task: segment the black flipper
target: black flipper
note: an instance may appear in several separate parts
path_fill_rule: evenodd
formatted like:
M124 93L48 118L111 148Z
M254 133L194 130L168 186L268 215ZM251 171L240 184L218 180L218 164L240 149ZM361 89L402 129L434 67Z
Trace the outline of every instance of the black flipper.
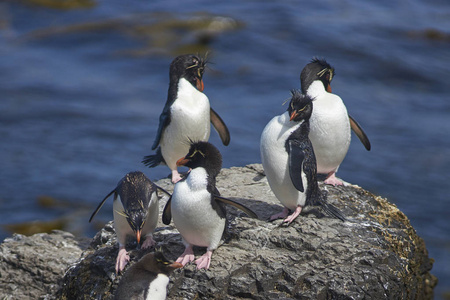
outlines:
M165 225L169 225L171 221L172 216L171 213L171 203L172 197L171 195L167 202L164 208L162 216L162 221Z
M150 168L156 167L162 163L165 164L165 161L163 157L161 152L161 148L159 147L154 155L148 155L143 158L142 163Z
M100 203L91 216L89 220L90 223L92 220L104 204L105 202L116 190L115 189L111 191Z
M245 206L233 200L216 195L214 195L215 200L219 201L225 204L231 205L241 210L246 213L249 217L255 218L259 218L258 217L255 212L252 211L252 210Z
M228 129L224 122L218 114L211 108L210 109L210 120L212 124L218 133L221 139L223 144L226 146L230 143L230 134Z
M293 140L288 140L289 150L289 172L291 180L293 184L296 189L303 193L304 189L301 173L302 175L303 162L305 158L305 155L302 148Z
M371 150L371 145L369 139L363 130L361 126L357 123L355 119L354 119L349 115L348 114L349 117L351 129L353 130L368 152L369 151Z
M170 112L170 108L173 103L175 99L173 101L169 101L170 97L169 98L166 102L165 106L159 118L159 124L157 134L154 142L152 146L152 150L155 150L158 146L159 145L163 130L168 126L171 120Z

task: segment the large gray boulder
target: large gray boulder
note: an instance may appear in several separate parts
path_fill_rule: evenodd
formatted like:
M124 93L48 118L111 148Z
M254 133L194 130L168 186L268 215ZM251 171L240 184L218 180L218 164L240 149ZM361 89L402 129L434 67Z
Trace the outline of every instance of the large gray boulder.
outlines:
M437 280L430 272L433 260L429 258L424 242L417 234L405 215L385 199L374 195L357 186L350 185L338 187L320 186L328 191L328 201L338 207L349 220L345 222L325 216L320 209L313 207L307 209L289 226L282 225L280 220L270 223L266 221L269 216L281 210L281 205L270 190L261 165L255 164L240 168L223 169L218 178L217 185L223 196L232 198L252 208L258 215L260 219L251 219L233 208L228 209L230 222L224 243L213 253L210 270L197 270L193 263L172 273L168 299L432 299ZM121 276L115 276L114 265L118 249L111 221L93 238L88 248L80 255L81 250L69 250L79 261L65 264L66 273L56 294L55 286L63 276L62 272L54 278L31 287L42 297L49 299L111 299ZM160 223L154 238L168 259L176 259L184 250L179 234L173 226L166 226ZM145 254L145 250L131 250L131 264ZM171 192L173 186L169 179L163 179L156 183ZM2 255L9 245L5 242L0 248ZM166 197L160 201L161 211L167 201ZM205 249L196 249L196 255L204 254ZM41 261L42 269L48 268L46 261ZM19 299L38 299L30 296ZM36 287L48 284L49 288ZM17 264L18 269L26 267Z

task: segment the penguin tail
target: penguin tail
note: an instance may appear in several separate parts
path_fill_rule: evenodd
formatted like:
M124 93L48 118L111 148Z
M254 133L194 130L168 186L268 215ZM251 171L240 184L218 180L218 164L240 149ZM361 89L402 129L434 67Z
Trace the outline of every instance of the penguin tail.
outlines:
M165 161L162 155L160 146L158 147L155 154L153 155L148 155L143 158L142 163L150 168L156 167L157 166L161 164L165 164Z
M344 222L346 221L346 219L338 208L331 204L327 202L327 196L326 198L327 193L325 191L319 198L319 204L325 213L332 217L339 219Z

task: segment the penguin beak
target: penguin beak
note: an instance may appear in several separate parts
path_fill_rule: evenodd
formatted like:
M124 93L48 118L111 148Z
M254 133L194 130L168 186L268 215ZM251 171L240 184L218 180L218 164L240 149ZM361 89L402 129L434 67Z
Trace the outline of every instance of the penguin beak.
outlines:
M290 116L290 121L294 120L299 114L297 110L295 110L295 112L294 110Z
M326 92L332 93L331 85L329 83L326 90L328 91Z
M169 265L169 267L175 269L184 267L183 266L181 263L177 262L173 262L173 263Z
M180 158L176 163L177 166L183 166L189 162L189 159L187 159L184 157L182 158Z
M136 235L137 243L140 244L141 234L141 230L137 230L136 233Z
M204 88L204 85L202 79L198 78L196 80L196 85L197 89L201 92L203 92Z

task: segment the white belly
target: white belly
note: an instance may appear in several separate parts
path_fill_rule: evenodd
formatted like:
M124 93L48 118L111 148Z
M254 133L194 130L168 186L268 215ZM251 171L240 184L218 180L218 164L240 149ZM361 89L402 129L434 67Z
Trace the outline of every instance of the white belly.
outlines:
M309 137L313 146L317 162L317 173L328 173L336 170L342 162L347 154L351 139L350 125L347 111L345 106L340 97L333 94L324 93L313 100L313 110L310 122L310 132Z
M159 273L157 276L150 284L146 300L162 300L166 299L167 290L167 286L169 282L169 279L167 275Z
M170 123L163 132L160 143L163 157L170 169L176 169L176 161L184 156L188 153L190 141L208 141L210 134L210 106L209 101L205 94L201 93L196 89L185 79L180 79L177 98L171 107L171 119Z
M304 206L306 198L306 194L297 190L292 183L289 172L288 161L289 157L285 149L285 143L290 134L298 128L300 123L290 122L288 112L274 118L268 123L262 133L260 147L262 164L270 186L273 192L280 202L286 207L293 210L299 205ZM306 189L307 183L306 176L302 174L303 185Z
M206 189L206 171L202 168L197 168L192 170L186 180L178 182L175 186L172 198L172 212L173 220L184 241L189 244L208 248L210 250L214 250L218 246L225 228L225 218L220 218L215 210L211 207L211 195Z

